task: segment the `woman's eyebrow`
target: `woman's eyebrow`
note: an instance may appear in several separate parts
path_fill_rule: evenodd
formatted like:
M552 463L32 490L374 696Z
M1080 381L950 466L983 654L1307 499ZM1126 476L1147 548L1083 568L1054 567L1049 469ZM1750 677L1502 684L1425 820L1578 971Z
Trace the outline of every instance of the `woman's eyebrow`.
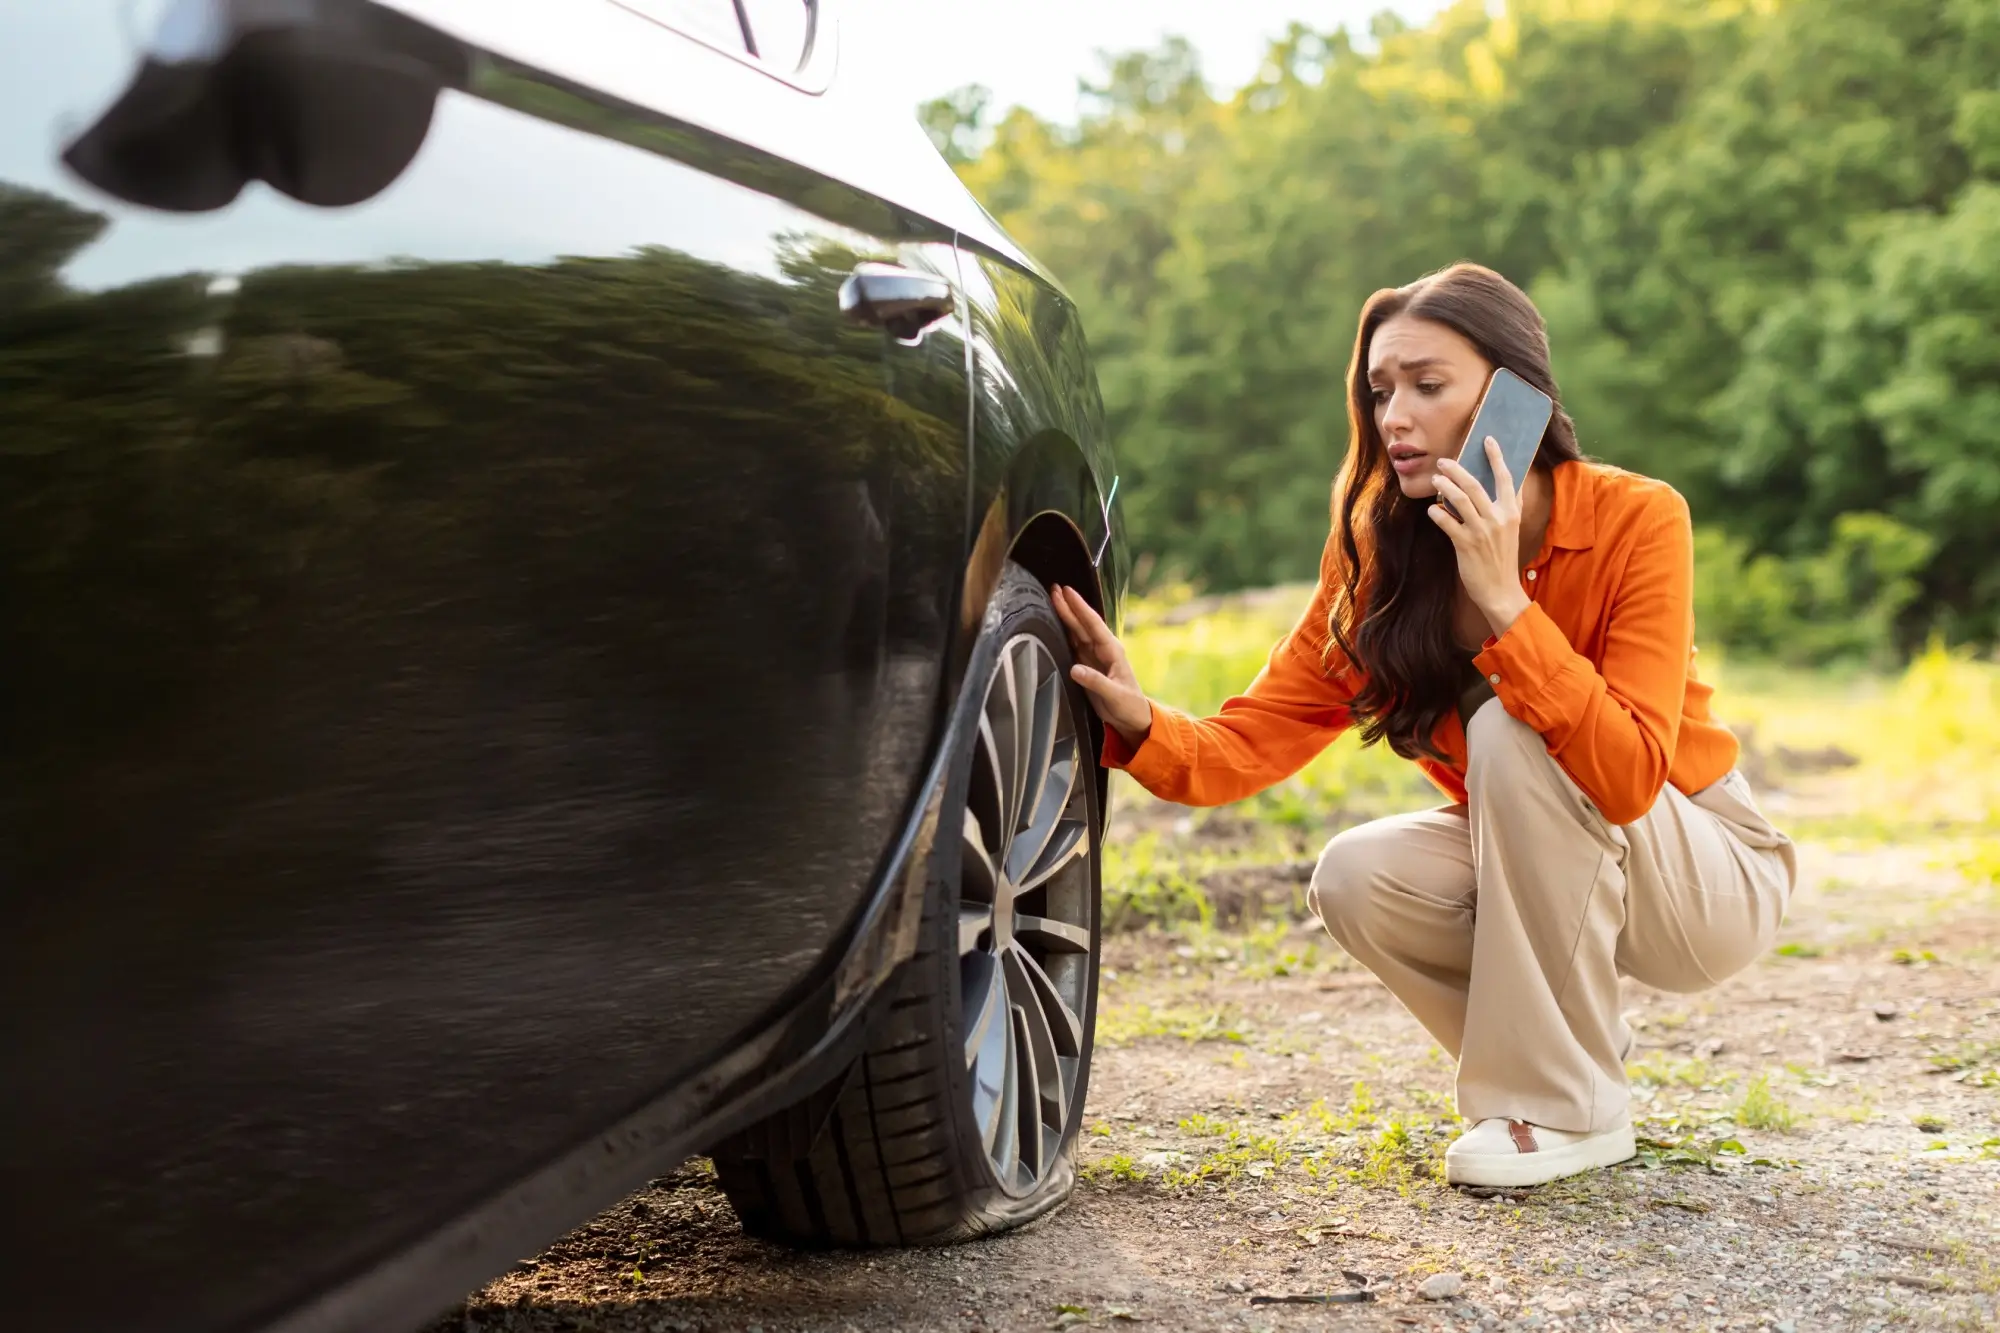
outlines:
M1410 372L1442 365L1446 363L1446 358L1439 356L1426 356L1403 360L1398 360L1395 364L1405 372ZM1386 371L1387 367L1386 365L1373 368L1368 372L1371 380Z

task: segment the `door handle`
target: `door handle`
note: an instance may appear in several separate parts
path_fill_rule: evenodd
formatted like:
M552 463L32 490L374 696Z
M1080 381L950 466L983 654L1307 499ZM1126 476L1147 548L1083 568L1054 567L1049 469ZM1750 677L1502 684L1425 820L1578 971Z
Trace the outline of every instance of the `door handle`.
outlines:
M858 264L839 289L840 312L853 323L882 328L903 342L916 342L927 328L954 312L956 301L950 284L937 276L885 263L867 262Z

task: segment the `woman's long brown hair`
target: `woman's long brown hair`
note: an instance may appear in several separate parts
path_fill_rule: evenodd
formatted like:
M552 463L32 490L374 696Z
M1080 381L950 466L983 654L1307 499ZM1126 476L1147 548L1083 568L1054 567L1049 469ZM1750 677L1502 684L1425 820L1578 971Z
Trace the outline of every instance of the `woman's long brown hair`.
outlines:
M1376 426L1367 366L1373 337L1384 322L1401 313L1443 324L1469 339L1492 366L1507 368L1557 402L1532 466L1543 469L1583 457L1552 374L1544 321L1527 295L1500 274L1478 265L1460 262L1403 287L1379 290L1364 304L1348 373L1350 444L1335 485L1334 501L1342 578L1328 614L1329 648L1336 646L1366 677L1350 706L1364 745L1386 738L1398 756L1444 758L1431 743L1432 731L1455 705L1463 684L1463 657L1452 640L1451 610L1459 577L1451 539L1424 513L1432 501L1403 496Z

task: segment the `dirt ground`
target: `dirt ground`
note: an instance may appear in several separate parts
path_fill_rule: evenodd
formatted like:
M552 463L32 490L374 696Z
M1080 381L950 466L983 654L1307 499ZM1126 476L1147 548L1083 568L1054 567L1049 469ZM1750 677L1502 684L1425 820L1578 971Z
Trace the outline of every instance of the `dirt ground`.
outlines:
M1010 1237L932 1251L800 1255L744 1238L703 1162L688 1163L471 1297L434 1328L778 1333L900 1329L1755 1329L2000 1328L2000 895L1954 868L1962 850L1943 838L1892 843L1801 838L1802 878L1778 952L1717 991L1693 998L1630 988L1640 1045L1632 1057L1643 1157L1626 1167L1516 1195L1477 1197L1438 1184L1436 1162L1455 1133L1449 1062L1387 992L1284 904L1295 901L1301 841L1268 874L1239 870L1217 888L1222 897L1276 900L1233 927L1119 934L1107 946L1100 1039L1079 1155L1085 1178L1067 1208ZM1774 818L1823 816L1839 804L1836 780L1816 792L1766 794ZM1175 836L1202 838L1205 827L1174 819ZM1269 1303L1269 1297L1332 1297L1341 1303Z

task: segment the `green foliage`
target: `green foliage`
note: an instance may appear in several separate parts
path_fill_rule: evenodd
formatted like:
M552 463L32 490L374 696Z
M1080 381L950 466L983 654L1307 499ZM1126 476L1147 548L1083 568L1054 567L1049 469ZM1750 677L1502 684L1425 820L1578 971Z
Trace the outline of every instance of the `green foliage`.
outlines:
M1072 128L1015 110L989 126L977 90L925 108L924 119L978 196L1073 289L1092 336L1126 481L1121 496L1135 555L1155 586L1178 579L1220 590L1310 577L1326 531L1330 481L1347 444L1344 367L1365 296L1463 257L1494 265L1530 290L1545 311L1564 395L1588 452L1670 481L1688 495L1703 531L1698 550L1703 641L1806 664L1908 650L1935 629L1953 641L1990 641L2000 630L2000 562L1992 558L2000 474L2000 8L1988 0L1822 0L1812 5L1733 0L1514 0L1501 12L1464 0L1421 28L1382 22L1370 44L1296 27L1272 48L1258 79L1225 99L1207 93L1185 45L1115 57Z
M1198 714L1212 712L1227 698L1241 691L1265 664L1275 643L1287 632L1310 599L1311 587L1294 583L1243 595L1189 602L1185 586L1164 588L1149 597L1128 599L1124 640L1136 673L1153 697ZM1260 817L1291 827L1325 827L1338 814L1377 814L1405 808L1434 790L1414 766L1396 757L1386 746L1363 748L1352 733L1340 738L1297 775L1252 798L1251 810Z
M1789 1132L1799 1126L1799 1114L1772 1089L1768 1075L1760 1075L1750 1083L1734 1112L1735 1122L1747 1128L1780 1132Z
M1102 910L1105 929L1113 931L1132 929L1145 925L1167 925L1182 921L1213 922L1215 912L1206 894L1181 863L1158 852L1158 834L1146 833L1132 839L1109 842L1104 849Z
M1969 1041L1960 1043L1954 1050L1934 1052L1929 1058L1934 1069L1952 1074L1954 1080L1981 1088L2000 1088L2000 1042Z
M1677 1061L1663 1052L1655 1052L1642 1060L1627 1065L1628 1078L1636 1085L1658 1087L1678 1086L1701 1089L1713 1088L1723 1077L1705 1061L1699 1058Z
M1703 634L1739 650L1791 664L1814 665L1837 660L1874 657L1883 666L1897 620L1920 598L1918 578L1935 545L1928 536L1877 513L1853 512L1835 517L1830 544L1824 550L1800 556L1752 555L1749 541L1713 527L1696 531L1696 618Z
M1188 1043L1211 1041L1240 1044L1245 1038L1245 1028L1240 1019L1222 1010L1187 1007L1156 1008L1143 1004L1103 1006L1098 1015L1096 1037L1100 1045L1117 1048L1145 1038L1173 1038Z
M1079 1174L1085 1181L1106 1186L1141 1182L1146 1178L1143 1171L1127 1153L1116 1153L1088 1162L1079 1168Z

